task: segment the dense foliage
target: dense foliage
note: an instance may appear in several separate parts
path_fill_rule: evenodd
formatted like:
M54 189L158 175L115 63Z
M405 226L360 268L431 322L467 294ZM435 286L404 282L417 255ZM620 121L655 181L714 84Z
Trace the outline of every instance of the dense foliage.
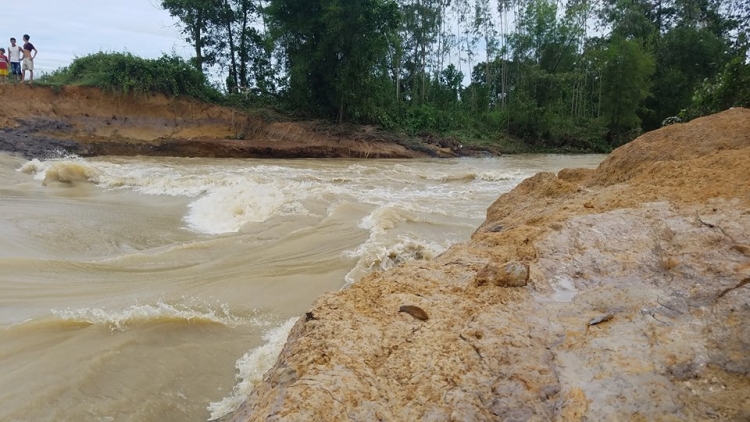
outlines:
M521 149L576 150L607 150L664 124L743 105L750 102L750 66L748 59L750 24L750 0L569 0L565 3L552 0L162 0L161 5L181 22L183 33L194 48L191 73L187 63L166 56L154 62L141 62L129 55L94 56L80 59L54 77L91 80L102 87L187 94L206 87L199 74L223 75L225 98L237 104L271 106L297 114L349 123L371 124L415 135L435 134L494 146L520 140Z
M180 57L164 55L157 59L145 59L126 53L108 53L101 52L77 58L70 65L43 76L39 82L55 85L79 85L94 86L110 91L141 94L162 93L168 95L182 95L209 100L216 99L219 94L209 86L205 75Z

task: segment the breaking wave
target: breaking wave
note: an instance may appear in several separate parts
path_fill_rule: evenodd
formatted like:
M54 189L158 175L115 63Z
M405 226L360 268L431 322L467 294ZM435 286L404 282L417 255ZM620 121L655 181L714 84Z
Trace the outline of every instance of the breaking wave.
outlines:
M250 394L257 383L262 380L264 373L273 366L283 347L291 330L298 318L291 318L280 326L270 330L263 335L264 344L248 352L236 362L238 384L233 389L231 395L219 402L211 403L208 407L210 414L209 421L216 420L236 410Z
M102 171L95 167L81 160L77 157L71 156L59 161L41 161L34 159L21 166L17 171L35 175L35 179L42 180L42 184L46 186L50 183L57 182L72 184L81 182L94 183L98 183L98 179L102 175Z
M125 331L133 327L163 324L196 324L233 326L240 322L240 318L231 314L225 304L213 308L209 306L190 306L164 303L160 301L155 304L138 304L119 310L110 310L102 308L77 308L57 309L50 311L65 325L79 325L84 326L99 325L109 328L111 332Z
M361 220L359 227L371 231L368 240L359 246L356 250L345 252L344 256L358 259L356 265L344 278L348 286L373 271L388 270L409 261L432 260L446 249L451 242L445 239L444 244L433 240L421 238L409 232L399 232L399 226L403 223L414 223L432 224L427 219L429 215L416 213L394 204L389 204L378 208Z

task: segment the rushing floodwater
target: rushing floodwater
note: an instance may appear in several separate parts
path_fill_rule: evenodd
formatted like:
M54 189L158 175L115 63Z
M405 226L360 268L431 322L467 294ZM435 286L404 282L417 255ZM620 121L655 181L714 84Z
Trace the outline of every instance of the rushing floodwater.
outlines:
M0 421L203 421L229 412L272 363L296 317L306 311L321 293L340 289L373 270L389 268L407 260L431 259L452 244L467 239L484 218L487 207L501 194L534 173L570 167L595 167L604 156L529 155L482 159L430 160L244 160L125 158L27 160L0 154Z

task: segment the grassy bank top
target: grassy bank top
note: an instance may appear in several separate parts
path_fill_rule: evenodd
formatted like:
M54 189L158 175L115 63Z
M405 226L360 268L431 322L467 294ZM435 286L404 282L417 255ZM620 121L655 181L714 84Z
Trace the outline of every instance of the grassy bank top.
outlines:
M209 84L204 74L180 57L165 55L157 59L146 59L127 53L108 53L100 52L77 58L69 66L61 68L40 78L39 83L54 86L68 85L91 86L110 92L145 94L154 94L159 93L171 96L186 96L207 101L218 101L222 95Z

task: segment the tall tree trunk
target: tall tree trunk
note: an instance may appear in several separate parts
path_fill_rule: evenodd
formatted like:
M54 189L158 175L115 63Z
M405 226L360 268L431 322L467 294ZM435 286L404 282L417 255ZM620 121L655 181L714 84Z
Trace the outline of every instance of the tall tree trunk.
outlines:
M233 19L229 16L225 16L225 22L228 38L230 58L230 76L233 80L234 84L234 90L238 85L238 72L236 58L236 52L237 48L232 28ZM227 0L224 0L225 12L230 15L230 13L232 10ZM232 90L230 87L230 91Z
M242 17L240 38L239 55L240 62L239 65L239 86L247 87L248 83L248 69L247 64L249 59L248 54L247 37L246 33L248 22L248 16L249 10L247 1L243 0L242 3L241 10Z
M401 58L400 53L397 53L396 66L395 64L394 73L395 73L394 77L396 85L396 102L399 103L401 98L400 86L401 80Z
M439 75L443 68L443 53L442 49L443 33L443 27L444 21L443 17L444 9L444 1L442 0L439 3L440 10L439 13L439 20L437 39L438 44L437 49L438 56L437 59L437 68L435 72L435 79L439 81Z
M343 93L340 98L339 112L338 115L338 124L342 124L343 120L344 102L344 98Z
M507 63L506 56L507 34L507 13L508 11L507 4L502 4L500 12L501 38L501 98L501 106L504 110L506 106L507 88L506 82L507 78Z
M602 73L603 72L599 71L599 91L597 109L597 118L601 117L601 112L602 92L602 87L603 83L602 78Z
M202 13L199 9L196 20L192 26L192 37L194 41L195 55L196 53L195 64L196 68L202 72L203 72L203 65L202 44L203 42L201 29L203 25L203 18Z

